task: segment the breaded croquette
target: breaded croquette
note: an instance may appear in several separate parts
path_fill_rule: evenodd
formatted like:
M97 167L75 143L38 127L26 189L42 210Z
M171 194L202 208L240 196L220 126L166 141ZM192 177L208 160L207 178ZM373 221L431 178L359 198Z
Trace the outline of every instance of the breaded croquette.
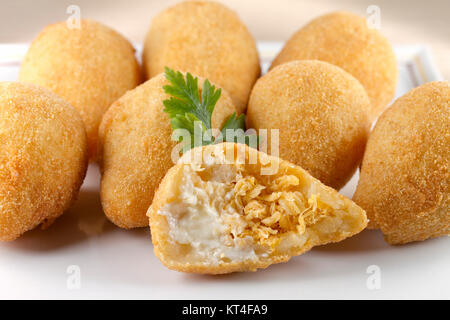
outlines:
M219 3L203 1L186 1L178 4L162 12L153 20L144 44L143 63L147 78L150 78L162 72L166 66L176 70L181 70L207 78L229 93L240 114L245 110L251 89L260 74L260 67L258 54L254 40L236 13Z
M146 215L147 210L151 203L157 187L169 168L174 165L172 158L172 153L177 143L171 139L172 129L168 114L164 112L163 101L169 97L163 90L163 86L169 84L162 73L136 88L128 92L111 106L104 116L99 132L101 153L99 161L102 173L101 184L101 201L106 216L114 223L123 228L131 228L148 226ZM214 110L212 121L213 128L219 128L232 113L236 111L228 94L222 90L222 94ZM204 80L200 79L199 83L201 87Z
M370 227L377 227L381 229L387 242L391 244L401 244L450 234L450 82L431 82L414 89L400 98L380 116L369 138L361 169L360 179L353 200L366 210L370 221Z
M366 90L371 101L371 107L369 116L372 121L383 111L394 97L397 84L398 70L395 55L388 41L377 29L369 27L366 19L355 14L344 12L335 12L316 18L293 35L273 62L271 68L283 63L295 60L319 60L328 62L340 67L358 79Z
M275 263L286 262L292 257L303 253L318 245L340 241L358 233L365 228L367 221L364 210L334 190L324 185L301 168L279 158L273 157L242 144L223 143L193 149L182 157L176 166L171 168L160 184L148 213L155 253L165 266L173 270L198 273L219 274L240 271L255 271ZM195 158L194 153L201 153L202 157ZM271 166L270 172L263 172Z
M279 130L279 157L300 166L325 184L336 189L341 188L351 177L362 159L370 125L367 114L370 107L369 99L362 85L351 75L338 67L325 62L304 60L286 63L276 67L257 81L250 98L247 116L247 127L256 129ZM271 148L271 135L269 130L267 142L269 152L276 155Z
M34 228L41 224L48 226L69 207L76 197L85 175L88 161L86 133L82 119L75 108L58 96L46 89L30 84L3 82L0 85L0 241L8 241L16 239L25 232Z
M127 91L137 86L141 80L140 68L136 59L134 48L125 38L113 30L97 22L88 20L81 20L80 29L70 27L64 22L47 26L32 43L22 63L19 76L20 81L33 83L48 88L72 104L80 113L87 131L90 159L95 161L97 149L98 127L103 115L110 105Z

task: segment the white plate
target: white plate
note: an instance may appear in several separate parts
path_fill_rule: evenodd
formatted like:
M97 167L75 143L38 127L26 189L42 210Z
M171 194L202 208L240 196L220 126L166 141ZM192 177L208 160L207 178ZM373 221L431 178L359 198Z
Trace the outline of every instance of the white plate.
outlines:
M357 298L450 298L450 239L446 237L395 247L386 244L380 232L367 230L340 243L319 247L284 264L275 265L255 273L239 273L221 276L203 276L178 273L165 268L154 255L148 229L125 231L114 226L106 220L102 212L98 192L100 176L97 166L91 165L77 201L73 207L45 231L37 229L26 233L22 238L10 243L0 243L0 298L42 298L79 299L83 298L168 299L270 299ZM424 82L442 79L432 60L428 49L420 45L396 48L400 72L397 96ZM27 49L27 45L0 45L0 81L16 79L21 58ZM282 43L258 43L264 71L281 47ZM356 176L340 192L347 196L352 196L357 180Z

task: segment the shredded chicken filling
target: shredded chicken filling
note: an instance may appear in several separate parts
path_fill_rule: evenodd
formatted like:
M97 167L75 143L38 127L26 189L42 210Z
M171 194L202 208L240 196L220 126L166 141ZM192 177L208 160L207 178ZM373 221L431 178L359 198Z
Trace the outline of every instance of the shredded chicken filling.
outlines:
M247 224L245 229L238 235L244 237L251 236L256 242L268 247L273 248L277 246L282 239L282 235L292 232L302 235L306 230L309 225L313 225L325 216L330 216L332 211L330 206L321 201L318 195L313 195L308 199L299 191L295 190L300 183L299 178L293 175L287 175L279 177L264 186L255 176L247 175L237 180L234 187L235 201Z

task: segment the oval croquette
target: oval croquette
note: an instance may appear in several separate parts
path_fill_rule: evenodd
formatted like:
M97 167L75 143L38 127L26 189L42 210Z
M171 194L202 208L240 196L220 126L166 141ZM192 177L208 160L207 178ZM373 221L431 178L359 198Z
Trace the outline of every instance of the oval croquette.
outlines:
M370 119L374 120L385 108L394 97L397 83L398 71L395 55L388 41L377 29L367 27L366 19L355 14L344 12L335 12L316 18L293 35L273 62L271 68L283 63L294 60L319 60L328 62L340 67L354 76L365 88L371 101Z
M326 62L302 60L285 63L275 68L258 80L251 94L247 115L247 127L253 128L257 130L268 129L268 148L271 144L270 129L279 129L279 157L302 167L307 170L315 177L327 185L337 189L341 188L351 177L362 158L370 126L367 114L370 104L369 99L362 85L352 75L337 67ZM272 152L269 147L267 151Z
M213 2L189 1L180 3L162 12L153 20L144 44L143 63L147 78L150 78L164 71L165 66L178 70L183 70L206 78L215 83L229 93L240 114L245 110L251 89L260 74L260 67L258 54L254 40L237 14L220 4Z
M168 99L168 95L164 93L163 86L169 84L162 73L127 93L112 105L103 118L99 131L101 155L99 161L102 173L100 194L103 208L106 215L113 223L124 228L131 228L148 226L148 219L146 213L152 201L154 193L160 182L168 170L173 165L171 154L177 143L171 140L172 130L168 114L164 112L163 100ZM226 92L222 90L222 94L214 110L212 124L214 128L221 127L224 122L235 110L230 97ZM199 87L202 87L203 79L199 79Z
M395 245L450 234L450 88L450 84L446 82L433 82L414 89L399 99L381 115L369 138L361 169L360 179L353 200L365 209L371 222L370 227L379 227L383 233L387 242Z
M24 233L43 223L47 225L62 214L70 205L76 197L85 175L87 166L87 139L82 119L76 110L68 103L48 90L29 84L2 82L0 86L0 241L7 241L14 240Z
M303 169L279 158L269 156L243 144L223 143L196 148L185 154L182 159L168 171L156 192L153 203L148 212L155 254L168 268L179 271L212 274L220 274L241 271L255 271L259 268L265 268L272 264L286 262L292 257L302 254L317 245L340 241L362 231L368 223L365 212L354 203L312 177ZM268 175L263 173L268 166L280 169Z
M110 105L127 91L137 86L141 78L139 66L136 59L132 45L123 37L113 30L97 22L88 20L81 20L81 29L71 29L63 22L47 26L32 43L22 63L19 76L20 81L33 83L48 88L72 104L80 113L85 125L88 137L90 159L95 160L99 124L104 113Z

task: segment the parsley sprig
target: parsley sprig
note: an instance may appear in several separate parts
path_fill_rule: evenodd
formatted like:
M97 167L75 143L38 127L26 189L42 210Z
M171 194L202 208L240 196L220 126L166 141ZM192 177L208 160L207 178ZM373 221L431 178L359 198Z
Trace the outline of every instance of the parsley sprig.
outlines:
M236 111L228 118L221 129L221 139L211 137L207 138L206 133L212 129L211 119L215 106L221 95L221 89L212 85L208 79L205 80L200 95L198 85L198 78L193 76L187 72L185 77L181 72L165 67L165 76L169 83L163 87L164 91L171 97L163 101L165 107L164 112L168 113L171 120L171 125L173 130L180 129L186 129L190 134L190 144L186 145L182 150L184 152L195 146L213 144L225 141L230 142L243 142L250 145L252 141L256 141L256 148L258 143L258 137L255 139L250 139L251 135L245 135L245 115L241 115L237 116ZM227 130L235 130L233 135L227 134ZM200 132L201 136L194 137ZM179 141L184 139L180 136Z

